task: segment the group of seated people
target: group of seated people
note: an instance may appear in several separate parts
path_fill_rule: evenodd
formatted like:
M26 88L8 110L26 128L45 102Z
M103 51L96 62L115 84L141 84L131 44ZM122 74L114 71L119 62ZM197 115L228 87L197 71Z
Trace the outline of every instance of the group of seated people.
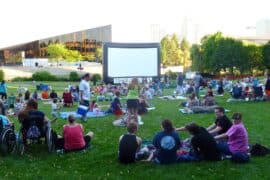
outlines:
M193 93L188 97L187 101L184 102L180 104L180 105L185 107L185 111L190 112L196 113L207 112L213 112L215 107L217 106L217 103L213 94L213 92L211 88L208 88L208 90L205 96L200 100L200 99L196 97L195 93Z
M67 124L63 126L63 137L59 136L53 130L53 142L58 150L64 150L65 152L81 150L89 146L90 141L93 137L93 132L88 132L84 137L84 133L83 126L80 124L76 123L76 119L73 115L69 115ZM18 113L18 119L22 127L22 138L24 146L27 147L27 138L33 138L33 136L38 136L35 138L44 137L45 135L46 125L49 121L51 122L48 118L43 112L38 109L38 104L36 100L30 99L23 110ZM38 131L35 130L34 126L37 126Z
M234 113L232 117L232 123L224 113L224 108L218 106L215 110L216 119L214 123L207 128L201 127L195 123L191 123L179 128L174 128L172 122L167 119L162 121L161 125L162 127L162 131L156 134L152 141L152 145L148 146L147 157L146 161L150 161L159 164L167 164L179 162L186 162L206 160L211 161L218 161L227 158L231 159L234 162L242 163L250 161L248 153L249 148L248 143L248 135L242 120L242 113ZM132 163L137 161L142 150L141 146L143 142L136 134L139 127L135 124L130 122L127 126L128 132L120 137L119 146L119 151L118 155L120 163ZM192 137L182 142L179 137L178 131L188 131Z

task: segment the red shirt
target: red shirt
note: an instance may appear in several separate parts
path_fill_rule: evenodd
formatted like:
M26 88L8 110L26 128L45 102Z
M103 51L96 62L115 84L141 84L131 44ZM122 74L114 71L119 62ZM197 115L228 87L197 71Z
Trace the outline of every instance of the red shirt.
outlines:
M83 148L85 145L84 137L83 134L83 130L80 124L75 125L77 126L71 126L65 125L63 130L64 140L64 148L67 150L74 150Z

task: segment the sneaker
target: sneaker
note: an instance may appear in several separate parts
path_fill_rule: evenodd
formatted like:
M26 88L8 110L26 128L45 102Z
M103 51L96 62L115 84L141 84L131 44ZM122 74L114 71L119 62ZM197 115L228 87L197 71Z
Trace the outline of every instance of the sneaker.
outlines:
M87 118L85 117L83 117L81 118L82 122L87 122Z
M59 149L55 151L57 152L55 153L60 154L64 154L64 150L63 149Z

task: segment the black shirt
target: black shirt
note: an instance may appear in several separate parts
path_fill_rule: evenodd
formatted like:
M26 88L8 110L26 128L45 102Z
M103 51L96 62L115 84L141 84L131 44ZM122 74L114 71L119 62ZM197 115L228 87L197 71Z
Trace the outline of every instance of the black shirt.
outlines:
M213 137L205 128L201 127L200 126L200 131L192 137L191 142L192 147L196 154L201 158L205 160L215 161L220 160L221 156L221 155L217 147L216 141L215 141Z
M137 140L136 139L136 135L132 134L125 134L120 141L119 148L119 161L122 163L126 163L124 164L130 163L134 163L135 161L135 157L138 146Z
M216 126L218 126L222 128L218 133L218 134L222 134L227 132L228 128L229 130L232 125L232 122L230 121L226 115L222 116L221 118L217 118L215 122Z

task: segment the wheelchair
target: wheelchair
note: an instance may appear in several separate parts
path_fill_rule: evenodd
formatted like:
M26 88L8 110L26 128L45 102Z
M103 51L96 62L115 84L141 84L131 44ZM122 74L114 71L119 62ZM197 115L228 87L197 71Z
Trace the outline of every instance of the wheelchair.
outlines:
M0 150L1 154L5 156L6 155L10 154L15 153L17 149L16 139L16 134L14 130L14 127L9 125L4 125L3 119L0 119L0 136L1 140L0 141Z
M51 127L51 121L49 121L44 123L44 118L40 116L36 115L30 115L27 122L23 122L18 135L17 142L17 147L18 153L22 155L25 151L25 147L32 144L39 143L37 144L45 143L48 149L48 152L54 152L55 150L55 145L53 135L53 131Z

